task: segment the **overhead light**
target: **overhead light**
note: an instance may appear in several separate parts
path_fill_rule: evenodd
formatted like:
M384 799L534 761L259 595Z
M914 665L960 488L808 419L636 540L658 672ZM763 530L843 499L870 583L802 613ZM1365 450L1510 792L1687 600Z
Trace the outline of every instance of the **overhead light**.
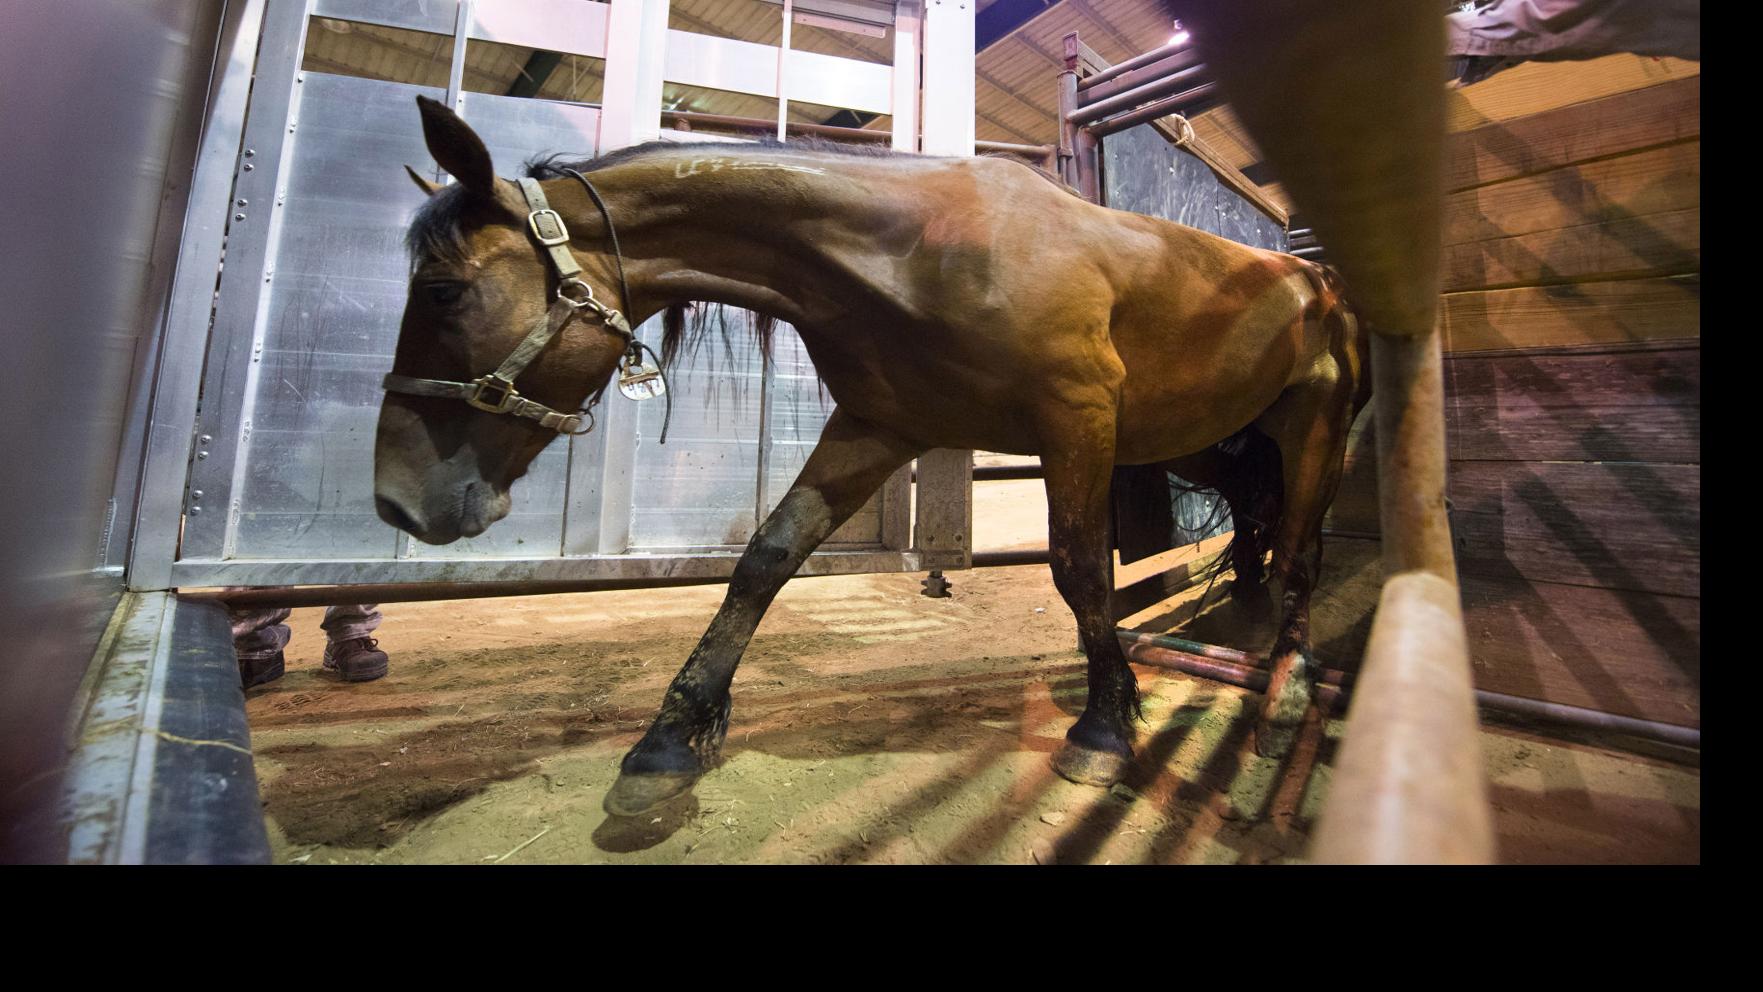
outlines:
M1191 35L1186 29L1182 27L1181 22L1178 20L1173 22L1174 33L1169 40L1167 44L1170 46L1183 45L1190 41Z

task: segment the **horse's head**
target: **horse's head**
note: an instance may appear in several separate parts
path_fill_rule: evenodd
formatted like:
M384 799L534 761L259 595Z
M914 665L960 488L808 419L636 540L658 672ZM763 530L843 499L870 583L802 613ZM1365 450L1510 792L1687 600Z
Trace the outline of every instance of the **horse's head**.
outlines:
M430 197L411 225L412 273L393 366L378 423L375 458L375 505L380 518L427 543L443 544L480 533L509 512L511 486L546 445L579 425L572 417L590 393L604 387L624 350L627 340L608 326L598 305L580 306L589 288L597 300L617 301L609 255L564 251L562 266L574 258L584 269L560 300L559 264L541 240L546 224L528 222L534 205L518 183L496 178L486 146L466 123L439 102L418 98L427 145L436 162L458 181L443 188L410 173ZM556 333L513 377L518 393L485 378L498 371L539 327Z

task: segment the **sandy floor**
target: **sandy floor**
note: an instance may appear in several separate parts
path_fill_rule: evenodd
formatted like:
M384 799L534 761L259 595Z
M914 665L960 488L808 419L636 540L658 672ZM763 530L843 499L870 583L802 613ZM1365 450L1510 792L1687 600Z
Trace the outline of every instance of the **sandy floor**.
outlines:
M953 599L923 598L917 575L835 577L792 582L767 616L737 677L726 761L685 798L644 822L611 821L599 808L623 752L633 743L722 597L717 587L388 606L379 638L392 657L391 675L379 682L347 686L320 672L320 610L296 610L287 677L249 694L248 707L276 860L281 862L637 862L1261 863L1298 859L1326 791L1341 723L1314 718L1295 754L1281 764L1257 757L1249 744L1253 694L1156 670L1138 670L1145 715L1128 781L1108 792L1072 785L1053 774L1047 759L1080 709L1085 689L1071 622L1044 566L952 573ZM1492 727L1483 736L1502 856L1508 862L1698 862L1700 773L1692 766ZM1329 551L1335 586L1326 586L1316 612L1318 650L1331 661L1363 639L1362 583L1376 581L1371 556L1351 543ZM995 483L974 528L980 547L1021 545L1022 520L1045 520L1037 483ZM1197 593L1141 615L1141 626L1258 638L1213 606L1192 620Z

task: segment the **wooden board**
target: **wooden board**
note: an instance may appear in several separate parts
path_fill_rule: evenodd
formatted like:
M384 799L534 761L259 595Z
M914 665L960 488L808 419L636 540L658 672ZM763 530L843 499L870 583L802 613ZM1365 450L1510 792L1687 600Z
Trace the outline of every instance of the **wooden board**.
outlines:
M1504 577L1695 597L1700 595L1700 466L1694 465L1550 462L1453 462L1449 465L1447 491L1454 542L1461 574Z
M1447 94L1447 129L1452 132L1472 130L1492 122L1506 121L1651 86L1674 79L1699 75L1700 63L1679 59L1619 54L1593 60L1564 62L1529 62L1502 71L1484 81L1465 87L1452 87Z
M1342 477L1334 500L1324 518L1323 525L1325 532L1333 534L1364 535L1380 533L1380 511L1378 499L1374 406L1368 405L1360 414L1349 433Z
M1687 726L1700 726L1700 601L1693 599L1553 584L1511 577L1465 574L1462 579L1465 619L1476 688Z
M1700 141L1690 141L1551 170L1456 193L1446 197L1443 244L1454 245L1602 222L1623 220L1700 207Z
M1695 346L1660 350L1574 354L1514 354L1454 356L1446 362L1446 411L1450 458L1456 460L1503 461L1605 461L1694 464L1700 461L1700 352Z
M1578 282L1548 286L1447 293L1440 300L1446 347L1448 353L1603 344L1621 345L1647 341L1700 338L1700 275L1690 275L1605 282Z
M1612 96L1503 123L1491 124L1452 136L1447 145L1446 189L1453 192L1542 172L1582 162L1699 137L1700 76L1691 76L1632 92Z
M1445 247L1442 290L1454 292L1603 280L1679 275L1700 272L1700 209L1696 207L1656 215L1581 225Z

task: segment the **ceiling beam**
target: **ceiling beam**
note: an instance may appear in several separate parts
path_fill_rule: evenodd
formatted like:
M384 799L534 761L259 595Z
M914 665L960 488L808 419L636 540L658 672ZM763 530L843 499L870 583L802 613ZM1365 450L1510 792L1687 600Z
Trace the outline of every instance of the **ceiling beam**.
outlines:
M1136 45L1128 39L1110 22L1090 6L1087 0L1067 0L1071 7L1077 11L1085 20L1095 25L1130 57L1140 54Z

